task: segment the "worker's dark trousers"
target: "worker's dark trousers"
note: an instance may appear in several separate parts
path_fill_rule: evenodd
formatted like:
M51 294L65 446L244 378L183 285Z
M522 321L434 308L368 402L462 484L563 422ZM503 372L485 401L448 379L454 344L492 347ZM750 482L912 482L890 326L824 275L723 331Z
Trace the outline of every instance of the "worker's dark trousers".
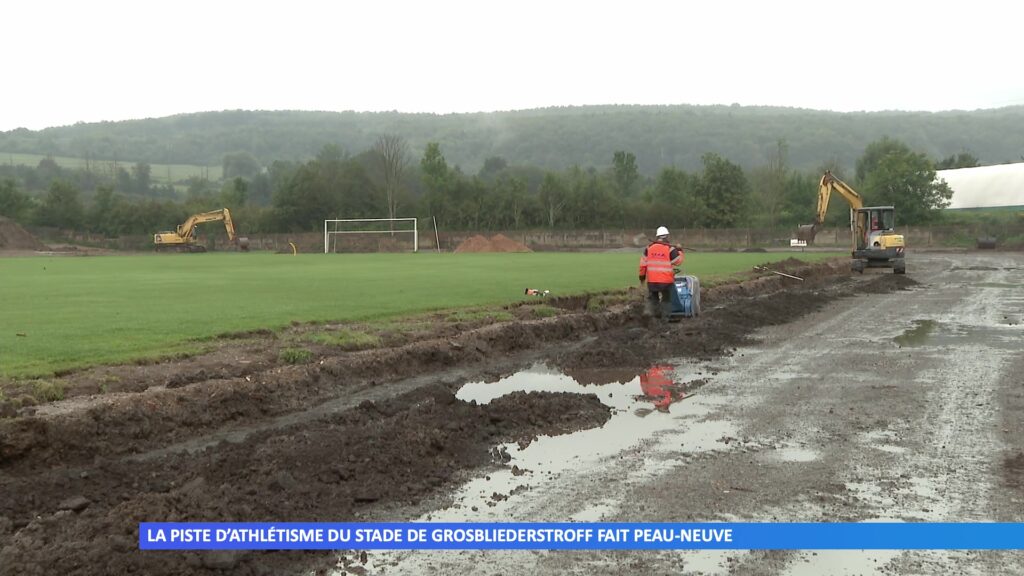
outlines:
M648 309L650 314L656 317L661 318L670 311L671 303L671 291L674 287L673 284L657 283L652 283L648 282Z

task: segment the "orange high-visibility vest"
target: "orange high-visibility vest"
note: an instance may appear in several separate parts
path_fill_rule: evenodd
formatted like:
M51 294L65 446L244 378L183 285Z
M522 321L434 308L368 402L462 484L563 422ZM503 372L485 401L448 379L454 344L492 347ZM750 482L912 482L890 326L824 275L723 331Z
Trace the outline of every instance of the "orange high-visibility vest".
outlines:
M647 283L656 283L669 284L674 282L674 276L673 267L680 264L683 260L682 252L667 244L654 242L646 248L640 262L639 276L646 276ZM676 258L671 257L673 250L677 252Z

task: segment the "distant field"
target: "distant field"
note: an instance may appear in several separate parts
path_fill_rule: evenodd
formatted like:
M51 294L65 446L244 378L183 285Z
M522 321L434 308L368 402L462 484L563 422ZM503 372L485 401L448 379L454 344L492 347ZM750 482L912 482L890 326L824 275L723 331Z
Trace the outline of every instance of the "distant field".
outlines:
M170 183L187 179L192 176L202 177L206 175L209 180L214 181L220 180L222 176L222 165L205 167L193 165L167 164L151 164L151 180L155 183ZM0 152L0 163L12 165L20 165L37 166L40 160L45 159L45 155ZM71 157L53 156L54 161L63 168L86 168L86 159ZM98 172L114 173L115 162L107 160L90 160L89 164L92 169ZM116 164L130 171L135 162L121 161Z
M229 332L285 327L292 321L333 321L379 319L437 310L504 304L522 300L524 287L550 290L553 295L620 289L636 284L637 255L625 253L439 254L278 255L272 254L207 253L202 254L45 258L0 258L0 377L19 377L48 374L56 370L123 361L199 349L198 340ZM755 264L788 258L794 253L744 254L689 254L684 270L707 282L749 269ZM801 259L820 260L835 254L804 253Z

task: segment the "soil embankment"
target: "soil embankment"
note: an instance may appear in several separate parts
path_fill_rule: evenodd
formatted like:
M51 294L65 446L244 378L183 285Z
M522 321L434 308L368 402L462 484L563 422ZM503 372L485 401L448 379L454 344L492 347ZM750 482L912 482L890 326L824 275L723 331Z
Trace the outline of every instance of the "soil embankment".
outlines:
M0 216L0 251L31 251L46 250L46 246L16 222L7 218Z

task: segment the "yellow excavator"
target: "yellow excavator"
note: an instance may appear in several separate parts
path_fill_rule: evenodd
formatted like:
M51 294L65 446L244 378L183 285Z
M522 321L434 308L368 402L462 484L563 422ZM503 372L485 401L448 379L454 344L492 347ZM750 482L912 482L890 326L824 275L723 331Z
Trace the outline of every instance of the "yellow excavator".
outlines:
M820 181L816 216L814 224L799 227L797 238L811 243L825 218L831 194L836 191L851 207L850 218L852 237L852 251L851 270L861 273L867 268L892 268L895 274L906 274L904 237L895 232L894 206L865 207L862 197L848 185L834 176L827 170Z
M154 234L154 243L157 251L200 252L205 252L207 247L198 243L195 234L197 226L203 223L223 220L229 241L236 244L241 251L248 251L248 239L237 237L233 221L230 212L227 208L223 209L191 215L183 224L177 226L176 231L167 231Z

